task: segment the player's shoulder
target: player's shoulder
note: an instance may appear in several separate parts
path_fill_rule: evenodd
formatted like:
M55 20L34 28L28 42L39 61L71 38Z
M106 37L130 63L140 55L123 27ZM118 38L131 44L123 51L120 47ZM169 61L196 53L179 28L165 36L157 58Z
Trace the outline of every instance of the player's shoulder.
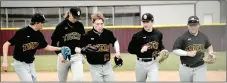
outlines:
M65 28L62 26L66 26L67 24L66 25L67 21L66 19L57 24L56 29Z
M205 33L204 33L200 31L199 30L199 35L206 36Z
M136 36L141 35L144 33L143 29L139 31L133 34Z
M89 30L86 32L85 33L86 36L94 34L93 33L93 29Z
M153 28L153 31L157 33L162 33L159 29Z
M200 36L198 37L204 38L208 38L206 34L200 31L199 30L199 34Z
M159 29L153 28L153 31L157 34L162 35L162 33Z
M27 26L23 27L16 31L18 33L22 33L27 31L29 27L30 26Z
M76 23L75 21L75 24L82 25L83 27L83 23L81 21L77 21Z
M114 33L112 31L104 28L103 31L103 32L108 33Z
M176 40L183 40L187 38L188 36L188 32L187 31L185 32L176 38Z
M143 36L144 33L143 30L141 30L139 31L135 33L134 33L132 37L134 38L138 38L142 36Z

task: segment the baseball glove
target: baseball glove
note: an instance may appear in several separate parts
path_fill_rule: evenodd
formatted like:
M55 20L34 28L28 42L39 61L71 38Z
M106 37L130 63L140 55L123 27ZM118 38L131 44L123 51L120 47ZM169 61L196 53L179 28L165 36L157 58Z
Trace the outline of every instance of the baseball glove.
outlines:
M208 55L205 59L204 57L204 62L208 64L212 64L216 62L216 58L211 55Z
M158 59L159 57L158 62L161 63L168 58L169 54L168 50L162 50L162 51L157 54L159 54Z
M90 44L86 45L88 46L83 47L81 51L82 51L83 54L89 52L94 52L98 51L98 48L94 46L93 46Z
M61 49L61 53L66 61L66 59L69 59L70 60L71 53L71 49L69 47L65 46L64 45Z
M115 56L114 59L116 65L113 67L115 68L119 66L120 68L123 64L123 60L122 59Z

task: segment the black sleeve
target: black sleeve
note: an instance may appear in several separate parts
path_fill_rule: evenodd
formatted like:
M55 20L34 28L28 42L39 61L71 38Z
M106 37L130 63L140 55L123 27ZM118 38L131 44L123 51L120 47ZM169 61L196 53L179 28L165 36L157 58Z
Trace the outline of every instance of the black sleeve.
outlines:
M141 47L140 46L138 42L139 42L138 37L137 39L136 35L133 35L133 36L130 42L129 43L128 48L128 52L131 54L139 54L140 52Z
M113 47L114 45L114 44L116 41L117 40L114 35L112 31L110 31L110 42L112 45Z
M159 49L160 51L166 48L164 46L163 44L163 40L162 42L163 38L163 34L161 32L160 36L159 45Z
M208 37L206 35L205 37L205 49L207 49L210 45L211 47L211 44Z
M51 37L52 42L51 45L54 46L58 46L59 40L60 42L61 32L60 27L62 26L59 25L57 26L56 27L56 28L53 33ZM55 51L56 54L59 54L61 52L59 51Z
M84 34L81 39L81 41L84 43L81 44L81 48L82 48L88 45L88 43L89 39L88 34ZM85 52L83 51L80 52L83 54L85 54Z
M84 38L85 36L85 30L83 24L81 22L81 32L80 43L79 47L82 48L84 46L84 42L86 42Z
M45 48L48 44L45 39L42 33L40 31L40 36L41 34L40 38L41 36L38 48L39 49Z
M178 37L175 41L173 46L173 50L178 49L182 49L183 51L182 43L183 45L183 37Z
M81 27L82 31L81 29L81 34L85 34L85 29L83 24L81 22Z
M81 36L81 40L82 44L81 42L81 48L86 46L87 45L89 40L88 39L88 38L87 34L84 34Z
M7 41L11 43L11 46L13 46L17 44L19 39L21 38L18 38L22 36L20 35L22 35L20 31L17 31L12 38Z

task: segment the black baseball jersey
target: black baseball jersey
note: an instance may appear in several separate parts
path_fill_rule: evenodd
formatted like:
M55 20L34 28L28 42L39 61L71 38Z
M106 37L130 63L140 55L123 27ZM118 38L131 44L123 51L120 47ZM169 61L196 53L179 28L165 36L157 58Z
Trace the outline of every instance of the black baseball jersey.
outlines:
M85 31L84 27L82 23L78 21L74 23L72 23L67 19L64 20L56 26L56 28L53 33L51 37L52 41L52 44L50 45L55 46L61 47L64 46L68 46L71 50L71 54L75 54L75 47L80 47L82 46L81 37L85 32ZM56 54L60 53L60 51L56 51Z
M155 29L154 28L152 32L148 32L143 29L142 30L133 35L132 39L129 44L128 47L128 52L131 54L135 54L138 56L136 57L143 58L151 58L157 56L158 56L158 52L159 52L164 49L165 49L165 48L162 42L163 35L162 34L159 30ZM141 53L141 50L144 45L148 45L149 46L147 51L143 53Z
M197 52L197 53L194 57L186 56L181 56L180 59L182 63L186 64L193 65L201 61L204 62L203 60L204 56L204 50L208 48L210 45L211 47L211 43L209 41L208 37L203 33L199 31L197 35L197 36L192 35L189 31L186 31L185 33L176 39L175 44L174 42L173 50L176 49L181 49L187 51L191 51L196 50Z
M37 31L33 30L30 26L26 26L28 27L25 27L17 31L14 36L10 39L7 41L11 43L11 46L15 46L14 49L13 58L19 61L25 62L27 63L31 63L33 62L35 58L34 55L37 49L45 48L47 46L47 42L46 42L44 37L42 33L39 31Z
M98 51L96 52L87 52L85 53L87 60L89 64L104 64L110 60L110 45L111 43L113 47L116 40L116 38L115 38L113 33L112 32L112 31L105 29L102 30L104 31L100 34L94 29L93 29L89 31L84 35L83 39L84 43L84 46L88 45L89 44L90 44L96 47L97 49L98 47Z

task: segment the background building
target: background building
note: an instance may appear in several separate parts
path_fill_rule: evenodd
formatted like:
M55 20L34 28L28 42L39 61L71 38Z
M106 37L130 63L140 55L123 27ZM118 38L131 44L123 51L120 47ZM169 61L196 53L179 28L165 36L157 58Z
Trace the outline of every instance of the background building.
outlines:
M216 0L212 1L1 1L1 27L8 28L22 27L26 25L30 22L30 17L33 13L38 12L43 13L49 21L45 26L49 27L53 27L61 21L63 20L63 14L71 7L77 6L81 7L82 11L82 16L81 21L86 26L91 26L90 16L94 12L99 11L103 12L106 18L105 21L105 25L109 26L132 25L139 25L141 24L140 20L140 16L144 13L148 12L153 14L155 18L155 25L159 25L180 24L185 24L188 17L192 15L196 15L199 17L202 24L219 23L226 23L226 1L220 0Z

